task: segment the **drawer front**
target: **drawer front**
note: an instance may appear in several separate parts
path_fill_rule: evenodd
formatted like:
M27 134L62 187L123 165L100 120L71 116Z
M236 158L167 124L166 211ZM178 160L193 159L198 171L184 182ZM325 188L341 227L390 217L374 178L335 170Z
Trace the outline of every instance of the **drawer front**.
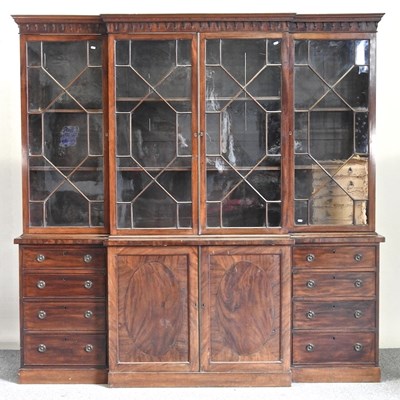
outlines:
M106 282L104 274L51 274L47 273L43 274L37 273L24 275L23 292L24 297L84 297L88 298L101 297L105 297L105 292Z
M63 247L59 248L37 247L22 248L22 264L24 268L96 268L104 269L106 265L106 256L105 249L101 248L81 247Z
M359 329L368 329L375 328L376 323L375 308L375 300L365 300L363 301L352 301L322 302L314 301L310 302L304 301L296 301L293 305L293 329L336 329L340 328Z
M293 297L313 297L326 296L334 298L344 296L348 297L375 296L375 273L371 272L337 273L322 273L310 271L293 274Z
M24 347L23 352L25 365L35 365L40 366L51 365L55 366L62 365L106 366L106 336L103 334L97 334L87 335L83 334L75 335L55 335L33 334L27 334L24 338Z
M312 332L293 332L293 364L317 364L324 363L328 364L341 363L375 363L375 334L370 332L331 333L316 333Z
M25 330L68 331L106 331L105 302L25 302L23 305L23 318Z
M299 268L307 267L328 268L338 268L342 267L351 268L376 268L376 251L375 247L369 246L307 246L305 247L295 247L293 251L293 266Z

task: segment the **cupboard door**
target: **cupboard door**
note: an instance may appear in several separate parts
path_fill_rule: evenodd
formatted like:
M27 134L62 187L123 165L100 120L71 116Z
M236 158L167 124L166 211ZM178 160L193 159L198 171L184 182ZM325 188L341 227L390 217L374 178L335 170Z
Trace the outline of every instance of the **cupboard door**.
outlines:
M103 96L103 41L96 36L91 40L84 40L73 37L68 38L64 37L62 41L30 41L26 43L26 67L24 73L26 89L27 175L27 226L32 231L36 229L61 227L76 231L85 227L100 231L104 230L104 187Z
M289 370L289 324L290 292L288 284L289 280L288 276L290 261L288 247L208 247L202 251L202 281L201 288L202 304L201 323L202 333L201 368L205 371L246 371L277 372Z
M196 169L192 167L197 161L195 154L197 142L192 143L192 131L197 128L196 115L196 102L192 88L196 88L196 63L192 54L192 41L195 37L191 35L168 37L154 35L119 39L115 40L114 78L115 84L115 121L116 143L115 155L116 171L116 229L130 230L151 229L192 230L195 226L193 219L195 205L191 181L195 179Z
M295 40L294 74L295 164L295 224L299 226L327 225L336 226L365 226L370 224L371 214L369 186L370 151L369 146L371 119L370 111L374 88L369 86L373 72L373 46L369 40L302 40Z
M189 247L170 247L166 248L150 247L130 248L110 248L109 252L110 270L109 302L110 334L110 370L114 372L143 371L189 371L198 370L197 295L197 249Z
M203 201L203 228L218 232L222 229L255 228L278 228L282 226L281 165L281 122L282 107L281 103L282 81L281 39L277 37L271 38L260 37L244 38L216 38L212 36L203 41L204 66L202 71L204 84L204 102L205 158L203 173L204 186Z

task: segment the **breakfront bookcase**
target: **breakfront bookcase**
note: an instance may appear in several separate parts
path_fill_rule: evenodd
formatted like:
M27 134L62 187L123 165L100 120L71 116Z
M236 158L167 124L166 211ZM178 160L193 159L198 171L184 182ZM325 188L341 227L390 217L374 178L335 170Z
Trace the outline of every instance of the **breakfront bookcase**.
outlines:
M305 15L291 14L195 15L13 16L20 29L23 169L23 235L15 240L20 249L21 383L59 382L107 383L111 386L248 386L289 385L293 382L352 381L379 381L378 338L378 279L379 245L384 239L375 233L375 165L373 151L375 123L376 28L383 14Z

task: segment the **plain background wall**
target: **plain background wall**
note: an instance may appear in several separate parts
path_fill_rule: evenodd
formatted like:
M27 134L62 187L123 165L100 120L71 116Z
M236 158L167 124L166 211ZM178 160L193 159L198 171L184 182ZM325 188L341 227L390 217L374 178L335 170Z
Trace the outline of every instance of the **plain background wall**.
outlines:
M399 97L400 93L399 72L400 65L398 4L392 0L375 0L326 2L311 0L301 2L293 0L273 2L262 0L203 0L199 1L179 0L152 0L148 1L102 0L91 1L73 0L63 2L49 1L15 0L2 3L0 21L0 227L0 348L12 349L19 347L18 257L17 246L13 244L13 239L22 233L21 207L20 106L19 42L18 29L10 15L21 14L83 14L130 13L268 13L278 12L313 13L386 13L378 28L377 119L377 135L374 143L377 165L377 231L386 237L386 242L381 247L380 347L400 347L400 290L400 186L400 106Z

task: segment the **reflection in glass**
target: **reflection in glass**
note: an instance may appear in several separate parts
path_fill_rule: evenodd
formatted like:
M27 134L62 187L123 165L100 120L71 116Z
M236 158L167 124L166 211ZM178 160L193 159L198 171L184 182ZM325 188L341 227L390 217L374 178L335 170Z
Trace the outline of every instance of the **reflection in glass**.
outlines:
M369 90L369 40L296 40L295 45L295 203L295 225L367 225L369 127L368 114Z

